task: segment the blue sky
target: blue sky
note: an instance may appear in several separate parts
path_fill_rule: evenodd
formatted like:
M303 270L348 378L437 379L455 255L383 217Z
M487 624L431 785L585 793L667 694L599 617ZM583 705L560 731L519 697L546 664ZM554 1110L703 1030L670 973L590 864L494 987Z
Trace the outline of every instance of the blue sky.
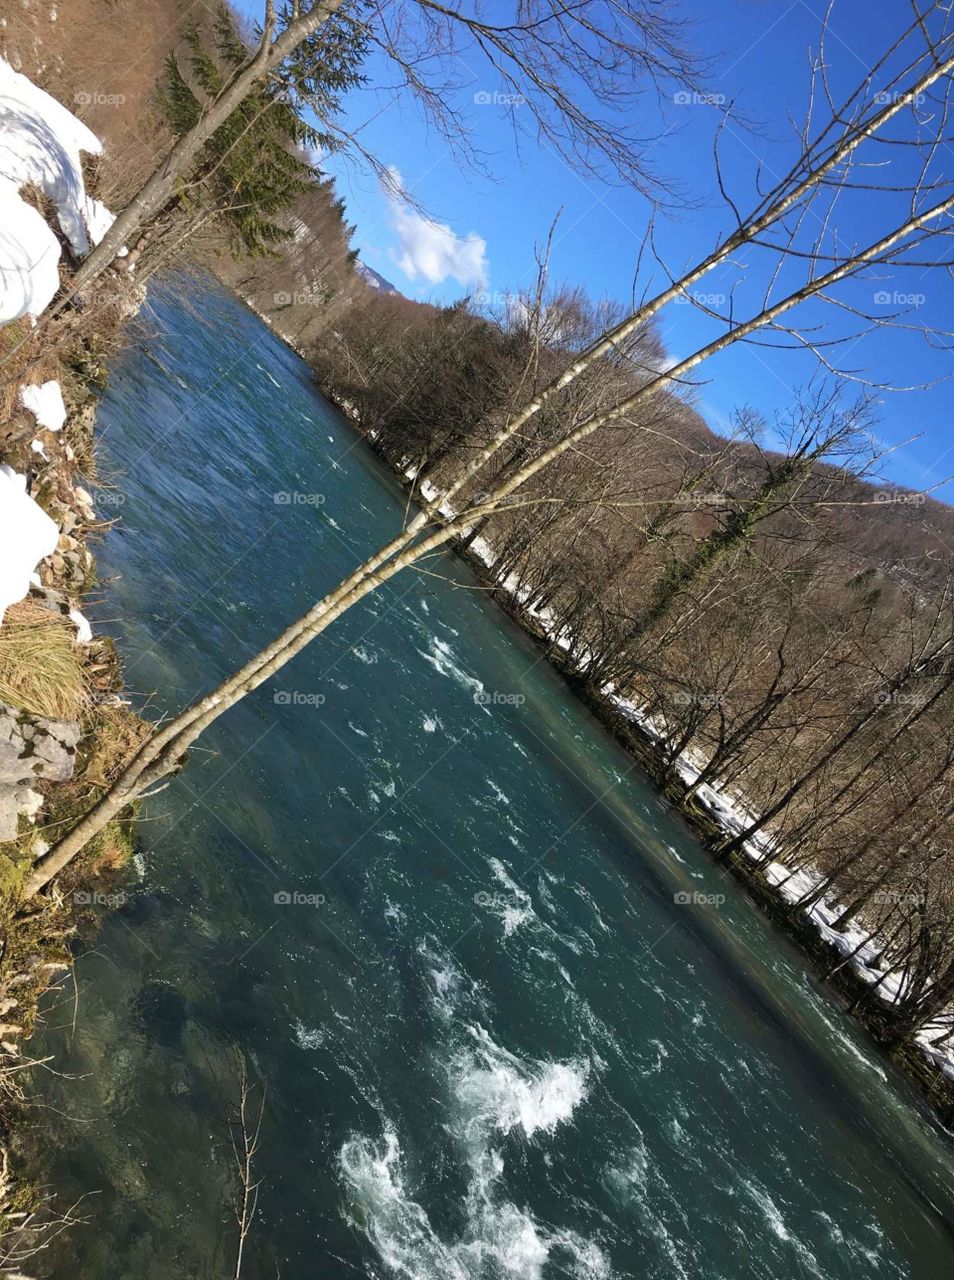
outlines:
M480 59L467 53L454 68L461 80L453 100L463 113L486 171L459 163L460 155L425 119L409 95L380 90L396 78L383 56L372 56L365 68L370 83L346 99L345 123L380 160L398 171L405 187L446 235L388 197L367 169L336 156L330 161L363 259L411 297L445 302L481 290L493 297L531 285L535 273L534 248L543 241L553 217L560 212L551 262L551 278L584 285L593 296L628 301L650 210L641 194L577 173L534 135L530 121L516 140L504 107L493 101L501 82ZM823 8L803 0L683 0L673 11L691 22L690 41L709 61L705 91L731 99L750 128L732 127L723 134L723 167L732 194L742 211L755 203L754 173L783 172L793 155L792 116L800 120L806 102L810 50L817 50ZM656 217L656 241L668 266L677 273L705 254L732 224L716 187L711 141L722 111L703 102L674 102L671 95L660 105L648 95L639 112L639 131L650 139L649 156L660 176L677 183L687 200ZM724 428L734 408L749 403L770 419L792 402L793 387L804 384L815 366L810 355L737 345L698 370L697 405L715 429ZM878 435L891 446L917 434L922 438L891 457L885 468L889 480L914 487L930 487L954 472L951 383L923 391L880 393ZM903 0L838 0L828 38L827 61L840 88L859 79L912 12ZM908 385L954 372L950 352L931 351L908 336L885 330L860 342L846 358L851 367L875 371L878 380ZM661 318L664 340L673 356L686 355L713 332L712 323L689 305L672 305ZM930 278L886 281L884 287L922 294L911 323L954 315L954 284ZM880 227L863 199L847 205L841 239L862 242ZM714 272L697 291L717 294L740 275L738 265ZM494 18L512 9L504 0L491 0L485 10ZM241 0L240 7L254 16L261 12L258 0ZM954 483L935 494L954 501ZM737 296L742 303L755 300L743 287Z

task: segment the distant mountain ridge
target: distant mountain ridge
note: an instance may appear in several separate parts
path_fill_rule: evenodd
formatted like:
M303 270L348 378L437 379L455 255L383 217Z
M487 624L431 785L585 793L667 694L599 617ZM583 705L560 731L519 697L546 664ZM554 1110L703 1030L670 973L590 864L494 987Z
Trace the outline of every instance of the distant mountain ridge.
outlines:
M401 291L389 281L362 260L358 259L355 265L357 272L370 287L379 290L383 293L399 295Z

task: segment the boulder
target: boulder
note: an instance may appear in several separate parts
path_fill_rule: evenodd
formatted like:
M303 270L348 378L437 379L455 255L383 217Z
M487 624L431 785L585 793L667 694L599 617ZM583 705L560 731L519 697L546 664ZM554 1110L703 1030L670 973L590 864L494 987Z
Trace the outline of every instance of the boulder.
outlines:
M18 814L25 813L31 820L35 818L43 803L43 796L29 784L40 778L52 781L65 781L72 777L75 767L75 751L81 735L81 727L78 722L31 717L0 704L0 842L16 839Z
M26 785L22 785L15 790L15 798L19 811L32 821L36 818L43 803L43 795Z
M27 758L28 772L23 777L40 777L52 781L65 781L73 775L75 761L75 749L80 737L80 725L74 722L46 720L38 720L32 743L32 754Z
M28 779L31 775L31 769L25 762L23 757L26 745L22 737L11 741L0 741L0 784L15 784Z

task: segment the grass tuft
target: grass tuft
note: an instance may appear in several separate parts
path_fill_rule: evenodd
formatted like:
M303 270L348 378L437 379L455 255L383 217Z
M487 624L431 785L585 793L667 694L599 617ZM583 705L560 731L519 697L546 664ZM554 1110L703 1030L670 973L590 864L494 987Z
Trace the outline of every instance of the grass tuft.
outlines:
M38 716L66 720L77 720L86 708L88 700L80 653L75 643L75 629L69 620L27 599L9 608L0 627L0 701Z

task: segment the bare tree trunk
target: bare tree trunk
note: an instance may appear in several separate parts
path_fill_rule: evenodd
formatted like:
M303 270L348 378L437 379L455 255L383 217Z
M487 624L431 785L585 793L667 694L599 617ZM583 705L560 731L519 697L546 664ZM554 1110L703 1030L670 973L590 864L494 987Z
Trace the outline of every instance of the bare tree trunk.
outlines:
M256 1215L260 1182L255 1180L254 1163L258 1149L267 1093L263 1087L256 1117L251 1114L250 1101L254 1086L250 1083L244 1057L240 1056L240 1095L238 1117L230 1126L233 1152L240 1189L239 1199L235 1212L238 1234L233 1280L241 1280L245 1244Z

